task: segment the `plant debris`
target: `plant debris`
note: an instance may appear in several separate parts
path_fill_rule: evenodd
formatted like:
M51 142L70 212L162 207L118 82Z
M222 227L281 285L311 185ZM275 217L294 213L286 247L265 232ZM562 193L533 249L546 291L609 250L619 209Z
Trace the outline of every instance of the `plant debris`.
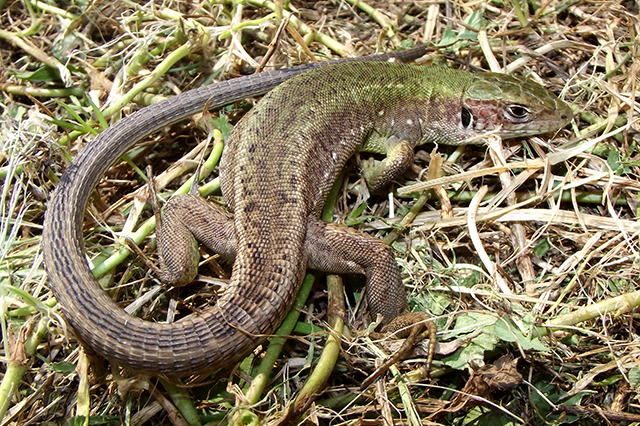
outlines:
M260 0L216 2L41 2L0 2L1 175L3 179L0 222L0 292L3 345L0 390L0 425L61 424L128 425L273 424L601 424L605 422L638 422L639 355L636 306L640 303L637 205L640 160L638 2L500 1L467 3L328 1L269 2ZM536 81L563 97L575 114L573 124L555 134L483 146L418 148L414 169L386 193L364 200L358 183L359 156L348 165L341 191L333 203L333 219L393 242L414 311L429 312L438 328L438 345L430 378L424 375L427 341L361 393L359 386L403 344L398 342L375 343L363 329L358 298L363 288L359 277L310 277L300 298L292 337L272 337L236 367L204 377L192 377L182 381L138 376L83 350L63 319L48 288L39 241L48 198L68 164L102 129L137 109L186 90L255 71L282 68L312 60L368 55L429 42L429 53L419 62L465 69L513 73ZM90 202L84 226L86 250L95 274L116 301L139 317L154 321L183 317L213 303L231 268L204 250L198 281L182 291L164 288L140 259L119 254L126 236L134 237L149 256L154 257L144 167L151 164L161 198L171 196L192 174L200 157L206 156L201 192L213 202L220 202L215 156L228 132L255 100L248 100L170 127L142 142L107 172Z

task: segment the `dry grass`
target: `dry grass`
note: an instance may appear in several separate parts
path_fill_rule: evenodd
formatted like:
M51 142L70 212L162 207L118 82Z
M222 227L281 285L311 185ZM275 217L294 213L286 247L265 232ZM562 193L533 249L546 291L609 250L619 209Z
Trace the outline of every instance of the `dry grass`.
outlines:
M436 43L426 61L448 66L501 70L533 78L563 96L576 113L572 128L544 138L459 150L438 146L445 179L426 183L394 188L393 210L401 218L413 207L420 212L394 243L415 310L431 311L439 327L439 348L431 380L421 375L423 355L398 365L397 375L389 374L363 393L357 387L372 371L380 350L365 337L343 336L341 346L326 339L327 321L339 332L341 325L328 317L324 278L307 302L305 318L297 325L296 338L287 340L259 403L249 407L244 395L252 366L265 355L261 347L238 368L183 386L132 375L100 359L88 359L64 324L47 285L40 247L41 224L48 197L69 162L101 129L101 119L111 122L143 105L257 66L280 22L264 2L168 2L155 4L71 1L61 10L43 2L21 0L13 2L0 1L0 44L2 104L0 174L4 180L1 203L0 281L3 377L0 390L1 424L83 424L82 416L91 415L92 424L198 424L221 421L285 423L300 415L307 424L456 424L474 421L478 424L593 424L638 422L638 388L640 381L635 308L640 301L636 286L640 272L637 217L639 135L638 114L638 2L573 2L561 0L532 1L524 11L515 2L372 2L351 6L346 2L292 2L296 9L291 22L316 56L364 55L422 42ZM172 293L159 288L142 263L103 266L120 234L132 231L125 219L136 202L132 192L145 185L138 172L124 161L110 169L92 202L85 232L89 257L103 271L101 280L124 305L146 294L155 295L139 310L139 316L162 319ZM194 121L172 126L128 155L138 167L152 163L157 174L178 161L179 167L158 180L171 191L187 178L209 130ZM387 197L370 198L366 211L358 210L355 161L336 204L337 220L351 222L384 238L394 228ZM283 31L268 66L284 67L308 59L291 29ZM184 311L209 303L212 289L202 280L180 307ZM308 394L301 386L324 369L332 373ZM419 169L437 157L428 145L417 152ZM219 269L213 260L199 270L202 275L219 276ZM350 296L347 323L354 324L351 293L359 287L356 282L346 287ZM247 105L237 105L227 117L234 123ZM475 195L484 184L489 190L483 202ZM424 208L415 208L427 195L433 197ZM417 188L435 190L415 198ZM330 355L340 356L334 369Z

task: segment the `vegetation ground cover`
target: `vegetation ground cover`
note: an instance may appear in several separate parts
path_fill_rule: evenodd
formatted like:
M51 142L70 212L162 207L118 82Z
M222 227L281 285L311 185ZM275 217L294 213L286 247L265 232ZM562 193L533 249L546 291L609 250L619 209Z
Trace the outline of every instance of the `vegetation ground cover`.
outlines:
M131 424L333 424L629 424L640 421L637 407L639 379L636 308L640 300L637 213L638 170L638 47L638 2L513 1L444 2L268 1L114 2L0 0L0 142L0 176L3 180L0 209L0 315L3 339L0 414L1 424ZM480 147L420 147L415 169L383 195L364 196L358 180L359 162L368 161L364 155L351 161L325 216L369 232L394 244L414 310L430 312L439 328L439 345L431 377L425 377L422 348L366 390L359 386L400 344L392 341L374 345L362 328L357 302L362 286L357 277L310 276L291 338L273 338L235 368L207 377L193 377L180 382L131 374L83 350L64 322L48 288L39 242L49 194L73 157L107 126L143 106L195 87L263 69L287 67L302 62L398 50L422 43L432 45L422 64L511 73L532 79L559 94L576 113L572 125L556 134ZM198 282L181 292L164 288L139 259L121 256L125 236L135 236L153 257L153 230L142 223L152 214L146 206L144 166L152 164L161 197L165 199L189 179L203 153L207 158L201 192L219 203L216 162L226 134L255 100L248 100L213 114L174 125L142 142L106 174L91 202L85 222L87 254L96 275L114 298L148 320L164 321L173 302L183 316L214 302L219 280L228 277L229 268L205 251Z

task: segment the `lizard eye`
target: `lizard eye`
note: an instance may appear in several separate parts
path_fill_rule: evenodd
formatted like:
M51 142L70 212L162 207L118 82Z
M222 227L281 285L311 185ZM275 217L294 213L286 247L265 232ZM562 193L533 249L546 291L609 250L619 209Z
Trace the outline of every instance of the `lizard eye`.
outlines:
M472 116L470 111L465 107L463 107L461 111L461 122L464 128L468 128L471 124L472 120Z
M505 109L507 116L515 121L523 121L529 117L530 112L528 108L522 105L512 104L513 105L508 105Z

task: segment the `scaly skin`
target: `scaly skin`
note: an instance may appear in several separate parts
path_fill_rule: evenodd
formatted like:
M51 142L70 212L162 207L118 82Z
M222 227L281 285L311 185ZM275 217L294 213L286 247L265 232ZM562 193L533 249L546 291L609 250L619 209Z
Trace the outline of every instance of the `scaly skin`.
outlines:
M221 189L232 213L222 211L193 196L175 196L167 205L158 236L162 280L179 283L192 279L194 237L228 259L235 259L231 281L216 305L173 324L153 323L129 316L103 292L85 262L81 228L87 200L104 171L134 143L158 128L198 112L215 92L221 94L210 103L213 108L273 88L273 81L254 87L226 93L225 85L198 89L141 110L102 133L73 163L63 176L48 209L43 236L45 262L55 296L80 339L104 356L135 371L178 376L213 370L228 365L243 357L278 326L292 304L306 267L327 271L364 273L367 277L367 298L371 314L381 313L387 322L404 312L406 299L391 249L372 237L339 225L323 223L318 218L329 190L348 158L358 150L388 154L386 159L362 171L371 188L379 188L402 174L411 162L415 145L435 141L448 144L481 143L484 132L499 129L506 138L554 131L567 123L571 114L567 106L542 87L510 77L377 62L345 63L321 67L290 79L266 95L233 129L221 161Z

